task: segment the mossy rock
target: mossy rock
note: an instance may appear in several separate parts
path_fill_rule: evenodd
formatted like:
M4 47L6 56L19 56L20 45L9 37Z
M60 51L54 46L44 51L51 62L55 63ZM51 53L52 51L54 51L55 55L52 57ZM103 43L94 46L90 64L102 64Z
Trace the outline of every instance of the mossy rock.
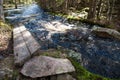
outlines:
M1 20L0 21L0 30L11 31L12 31L12 27L13 28L10 24L6 23Z

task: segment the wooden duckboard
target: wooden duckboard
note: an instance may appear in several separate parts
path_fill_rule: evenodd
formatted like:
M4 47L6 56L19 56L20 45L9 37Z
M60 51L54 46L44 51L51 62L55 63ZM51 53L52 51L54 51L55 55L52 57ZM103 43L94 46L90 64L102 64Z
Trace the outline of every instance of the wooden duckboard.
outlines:
M15 27L13 31L14 43L14 50L15 64L19 65L23 65L25 61L29 59L40 47L39 43L37 42L30 32L26 29L24 25L20 24L19 25L15 25Z

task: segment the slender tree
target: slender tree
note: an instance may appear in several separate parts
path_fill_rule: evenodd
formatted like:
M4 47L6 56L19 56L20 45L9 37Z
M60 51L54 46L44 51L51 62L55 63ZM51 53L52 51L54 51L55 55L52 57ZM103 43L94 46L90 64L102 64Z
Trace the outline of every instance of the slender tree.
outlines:
M17 0L15 0L15 9L17 9Z
M111 0L111 2L109 14L109 20L111 21L113 16L114 15L112 15L115 3L115 0Z
M100 18L102 7L102 0L99 0L98 2L97 15L97 20L100 20Z
M3 6L3 0L0 0L0 20L1 18L4 22L5 21L4 18Z
M96 15L97 2L97 0L90 0L89 5L89 6L88 19L95 19Z

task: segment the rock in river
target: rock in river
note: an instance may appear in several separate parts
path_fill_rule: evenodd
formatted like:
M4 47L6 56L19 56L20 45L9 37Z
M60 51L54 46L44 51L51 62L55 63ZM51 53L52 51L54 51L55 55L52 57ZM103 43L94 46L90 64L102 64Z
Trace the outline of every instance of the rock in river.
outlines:
M54 75L66 73L70 72L74 72L75 70L71 63L68 59L60 59L44 56L37 56L39 57L35 57L30 60L24 64L23 69L22 67L21 73L26 76L28 76L32 78L42 77Z
M120 40L120 33L117 31L113 29L103 28L97 27L93 27L92 32L101 37L110 38L115 38L119 40Z

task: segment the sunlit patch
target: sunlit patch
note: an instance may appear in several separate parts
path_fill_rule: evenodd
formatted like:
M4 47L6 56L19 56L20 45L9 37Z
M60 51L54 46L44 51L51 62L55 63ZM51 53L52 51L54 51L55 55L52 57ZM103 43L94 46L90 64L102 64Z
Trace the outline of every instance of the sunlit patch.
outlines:
M43 10L39 8L41 7L37 6L39 5L33 4L31 5L30 5L23 9L22 17L23 16L27 16L35 14L42 14Z

